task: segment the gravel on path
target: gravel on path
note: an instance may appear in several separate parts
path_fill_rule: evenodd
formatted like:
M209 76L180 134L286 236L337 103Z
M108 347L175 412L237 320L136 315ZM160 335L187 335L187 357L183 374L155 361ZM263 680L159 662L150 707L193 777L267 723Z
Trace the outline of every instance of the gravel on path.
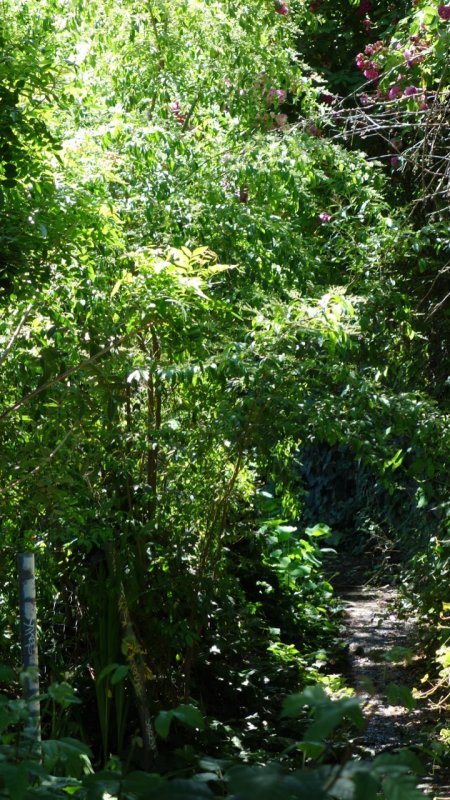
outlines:
M362 750L373 755L403 747L419 749L426 743L426 728L433 720L433 713L425 701L419 701L414 709L408 710L401 706L390 705L386 697L386 687L391 683L411 688L420 684L420 655L417 651L415 632L415 619L401 619L395 609L399 594L391 586L377 587L361 585L338 588L346 613L346 639L348 646L349 682L361 697L369 721L361 742ZM437 764L428 777L421 779L419 786L425 794L434 800L450 800L450 776L441 774Z

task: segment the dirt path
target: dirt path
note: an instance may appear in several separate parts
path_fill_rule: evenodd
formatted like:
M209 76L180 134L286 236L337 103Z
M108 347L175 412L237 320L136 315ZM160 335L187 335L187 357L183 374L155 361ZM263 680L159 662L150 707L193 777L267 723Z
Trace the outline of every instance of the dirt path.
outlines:
M389 586L381 587L362 585L349 587L341 586L336 590L343 600L346 614L346 634L349 656L349 681L361 696L370 719L361 742L362 749L372 755L406 746L420 748L427 744L426 731L433 720L432 711L424 701L418 703L416 708L409 711L399 705L389 705L386 696L386 687L391 683L411 688L419 684L421 673L419 658L415 651L414 620L401 620L395 610L396 590ZM435 800L450 800L450 776L445 774L439 767L430 765L428 776L420 780L420 787L425 794Z

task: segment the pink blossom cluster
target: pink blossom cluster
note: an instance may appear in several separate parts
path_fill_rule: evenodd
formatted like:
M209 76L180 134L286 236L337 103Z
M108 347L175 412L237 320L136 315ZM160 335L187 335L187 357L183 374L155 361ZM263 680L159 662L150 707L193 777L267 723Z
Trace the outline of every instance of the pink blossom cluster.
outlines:
M175 100L169 104L169 110L173 115L176 121L180 124L184 124L186 117L182 112L180 102L179 100Z
M438 12L439 16L442 20L446 21L450 20L450 5L439 4L438 8Z
M356 64L359 69L363 71L364 76L369 80L375 80L379 77L380 69L376 61L372 60L371 56L375 55L383 48L383 43L380 41L373 44L370 44L366 46L364 53L359 53L356 57Z
M388 92L387 96L389 100L394 100L401 96L402 92L401 87L395 84L388 91Z
M372 21L370 17L370 13L372 10L372 4L371 0L360 0L360 1L356 10L356 14L362 21L362 25L365 31L368 32L372 29L373 25Z
M275 7L275 12L283 16L285 16L289 14L289 9L284 2L276 2Z
M266 98L267 104L272 104L276 103L279 105L283 104L286 100L286 91L283 89L277 89L272 86L268 91Z
M407 68L413 67L423 62L425 57L422 51L426 49L429 45L428 41L422 40L417 36L414 36L410 38L411 43L410 47L406 48L403 53Z

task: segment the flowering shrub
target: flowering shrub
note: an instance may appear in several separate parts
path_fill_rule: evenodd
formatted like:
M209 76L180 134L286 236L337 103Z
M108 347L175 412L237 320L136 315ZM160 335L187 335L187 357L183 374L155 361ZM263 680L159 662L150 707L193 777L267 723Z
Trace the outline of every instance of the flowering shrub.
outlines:
M428 107L427 94L444 90L448 83L446 76L448 51L450 44L450 27L444 23L450 20L450 5L435 5L422 0L415 3L411 14L399 23L390 39L369 44L356 57L356 65L368 81L374 82L375 100L399 100L403 98L414 99L413 107L424 111Z

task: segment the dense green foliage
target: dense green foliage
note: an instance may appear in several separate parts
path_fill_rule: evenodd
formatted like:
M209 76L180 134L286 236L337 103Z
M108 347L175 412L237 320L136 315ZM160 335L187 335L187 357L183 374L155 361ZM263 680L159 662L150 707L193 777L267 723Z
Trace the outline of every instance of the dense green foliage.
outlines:
M410 757L350 763L337 773L331 755L341 722L361 723L355 699L340 696L334 707L320 688L301 694L294 712L280 716L282 698L319 680L331 694L341 685L326 672L339 660L338 608L321 562L333 549L394 559L401 567L408 593L429 623L430 649L441 646L437 663L445 670L449 630L437 623L448 605L449 465L448 156L448 6L417 2L397 21L389 4L310 3L251 0L241 5L219 0L152 0L144 5L128 0L83 4L75 0L3 1L0 77L0 262L1 468L0 661L11 669L20 665L15 558L28 549L37 553L45 758L42 767L19 731L27 709L15 684L1 706L0 793L17 798L61 794L154 797L265 796L304 796L418 797L408 770L415 767ZM312 737L305 722L308 704L329 720ZM145 733L155 718L160 753L156 762ZM236 759L259 766L232 766Z

